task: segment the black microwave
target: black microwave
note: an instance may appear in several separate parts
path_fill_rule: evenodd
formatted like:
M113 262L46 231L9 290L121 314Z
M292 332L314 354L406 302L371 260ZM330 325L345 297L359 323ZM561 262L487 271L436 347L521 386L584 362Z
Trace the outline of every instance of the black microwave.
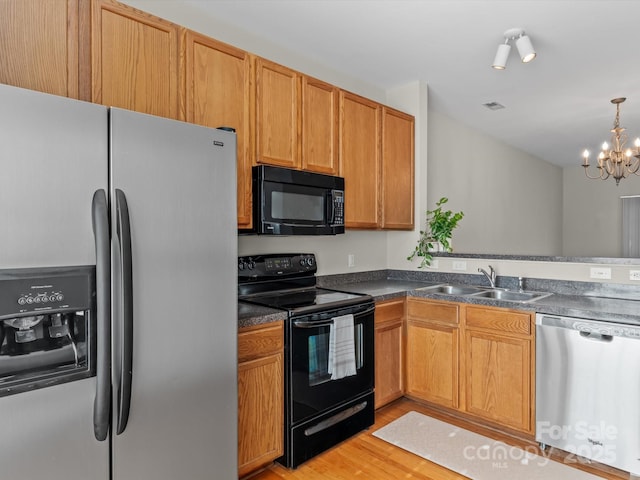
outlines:
M252 168L253 205L253 230L240 230L238 233L266 235L332 235L344 233L344 178L340 177L273 166L260 165Z

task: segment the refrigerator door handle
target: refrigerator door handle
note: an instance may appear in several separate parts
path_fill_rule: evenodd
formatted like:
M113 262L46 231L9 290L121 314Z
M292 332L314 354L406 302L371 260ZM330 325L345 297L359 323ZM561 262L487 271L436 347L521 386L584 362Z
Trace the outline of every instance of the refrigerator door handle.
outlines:
M107 201L105 191L101 189L94 192L92 203L92 224L95 242L96 260L96 323L97 327L96 358L96 394L94 400L93 422L95 439L103 442L107 437L109 429L110 406L111 396L110 370L111 360L111 290L110 239Z
M122 190L116 188L115 193L116 201L117 233L121 256L121 275L123 326L121 352L122 358L120 363L121 371L119 376L118 399L117 434L121 434L125 431L128 421L130 409L132 378L133 323L133 296L131 236L129 212L126 197Z

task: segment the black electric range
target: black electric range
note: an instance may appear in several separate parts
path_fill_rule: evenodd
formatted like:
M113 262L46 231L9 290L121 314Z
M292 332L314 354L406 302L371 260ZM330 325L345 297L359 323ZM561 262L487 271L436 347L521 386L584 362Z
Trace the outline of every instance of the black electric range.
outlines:
M284 454L278 461L288 467L295 468L307 460L368 427L374 423L374 315L375 305L371 296L317 287L315 274L317 270L315 254L270 254L238 257L238 280L239 300L289 312L284 328L284 420ZM345 344L336 344L338 330L345 332L345 320L352 323L352 343L346 349L351 353L341 359L354 363L349 373L337 374L336 351L345 352Z
M315 254L267 254L261 255L239 257L238 264L238 278L239 300L263 306L288 311L290 316L295 316L330 309L337 309L365 303L369 303L373 301L371 296L364 294L346 292L317 287L315 274L317 270Z

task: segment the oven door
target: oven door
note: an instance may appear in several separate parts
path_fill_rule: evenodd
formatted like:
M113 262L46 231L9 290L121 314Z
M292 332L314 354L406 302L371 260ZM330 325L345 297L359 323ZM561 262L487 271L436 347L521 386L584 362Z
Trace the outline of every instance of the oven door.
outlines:
M375 307L373 302L359 305L301 316L293 316L290 320L288 330L288 343L289 349L287 374L288 378L287 386L288 420L292 425L314 416L372 390L374 385L374 313ZM351 313L354 318L354 345L356 374L334 380L329 372L329 347L333 318Z

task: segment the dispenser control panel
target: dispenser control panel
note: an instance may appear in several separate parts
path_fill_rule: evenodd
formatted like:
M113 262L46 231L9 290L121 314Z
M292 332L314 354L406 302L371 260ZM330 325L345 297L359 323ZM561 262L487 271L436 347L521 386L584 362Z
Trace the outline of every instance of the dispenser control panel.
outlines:
M94 269L90 267L80 270L76 267L62 268L28 269L17 269L0 271L0 320L30 313L51 313L62 310L90 310L95 297L94 280Z

